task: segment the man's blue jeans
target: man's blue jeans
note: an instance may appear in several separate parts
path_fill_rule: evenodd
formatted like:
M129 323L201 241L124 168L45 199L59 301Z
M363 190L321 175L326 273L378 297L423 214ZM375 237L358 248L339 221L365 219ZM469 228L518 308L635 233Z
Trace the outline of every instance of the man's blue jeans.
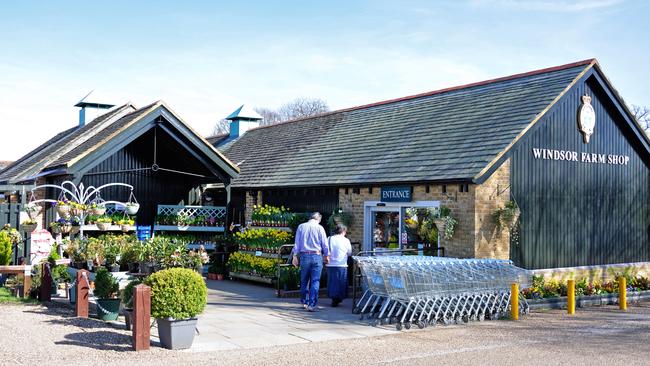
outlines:
M323 260L321 255L317 254L300 254L301 289L300 292L302 304L306 304L307 306L314 307L317 305L321 273L323 266Z

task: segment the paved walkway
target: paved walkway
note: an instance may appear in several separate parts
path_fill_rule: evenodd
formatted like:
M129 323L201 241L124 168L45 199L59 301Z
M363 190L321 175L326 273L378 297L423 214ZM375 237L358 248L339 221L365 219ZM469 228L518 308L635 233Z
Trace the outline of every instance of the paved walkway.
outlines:
M351 300L347 299L337 308L330 308L328 298L321 299L320 311L312 313L304 311L298 299L282 299L275 297L274 289L238 281L208 281L208 304L204 313L199 316L198 327L200 334L196 336L193 346L188 352L201 352L219 350L252 348L333 340L348 339L393 334L397 331L385 328L374 328L359 320L358 316L351 313ZM153 328L151 336L157 336L157 332Z

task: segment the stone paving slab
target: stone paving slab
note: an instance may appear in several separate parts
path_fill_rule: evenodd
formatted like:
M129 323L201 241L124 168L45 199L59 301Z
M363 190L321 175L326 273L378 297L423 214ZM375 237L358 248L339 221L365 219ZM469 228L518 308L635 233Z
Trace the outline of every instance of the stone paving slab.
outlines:
M201 333L195 337L194 345L188 352L203 352L233 349L245 349L304 343L367 337L394 334L396 331L386 328L373 328L351 313L351 300L347 299L341 306L334 308L327 306L329 300L325 298L319 306L319 311L311 313L304 310L297 299L276 298L274 288L256 285L238 281L216 281L208 280L208 304L203 314L199 316L198 328Z

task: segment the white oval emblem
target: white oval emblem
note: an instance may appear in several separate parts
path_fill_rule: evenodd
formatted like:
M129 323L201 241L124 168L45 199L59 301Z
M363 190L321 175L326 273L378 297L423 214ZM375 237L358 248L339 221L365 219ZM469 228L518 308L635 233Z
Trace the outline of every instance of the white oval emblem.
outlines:
M585 95L581 97L583 103L579 109L578 118L578 122L580 130L583 134L584 140L585 143L589 143L590 137L594 131L596 121L596 117L594 109L591 104L591 96Z

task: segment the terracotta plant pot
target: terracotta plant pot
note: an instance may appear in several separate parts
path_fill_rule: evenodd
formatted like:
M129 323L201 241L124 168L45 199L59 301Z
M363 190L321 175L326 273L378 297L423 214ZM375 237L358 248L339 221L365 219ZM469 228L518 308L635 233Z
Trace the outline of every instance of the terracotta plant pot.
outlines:
M208 279L211 280L215 280L217 279L217 275L214 273L208 273Z
M224 280L224 275L222 274L216 274L216 278L219 282L220 281Z

